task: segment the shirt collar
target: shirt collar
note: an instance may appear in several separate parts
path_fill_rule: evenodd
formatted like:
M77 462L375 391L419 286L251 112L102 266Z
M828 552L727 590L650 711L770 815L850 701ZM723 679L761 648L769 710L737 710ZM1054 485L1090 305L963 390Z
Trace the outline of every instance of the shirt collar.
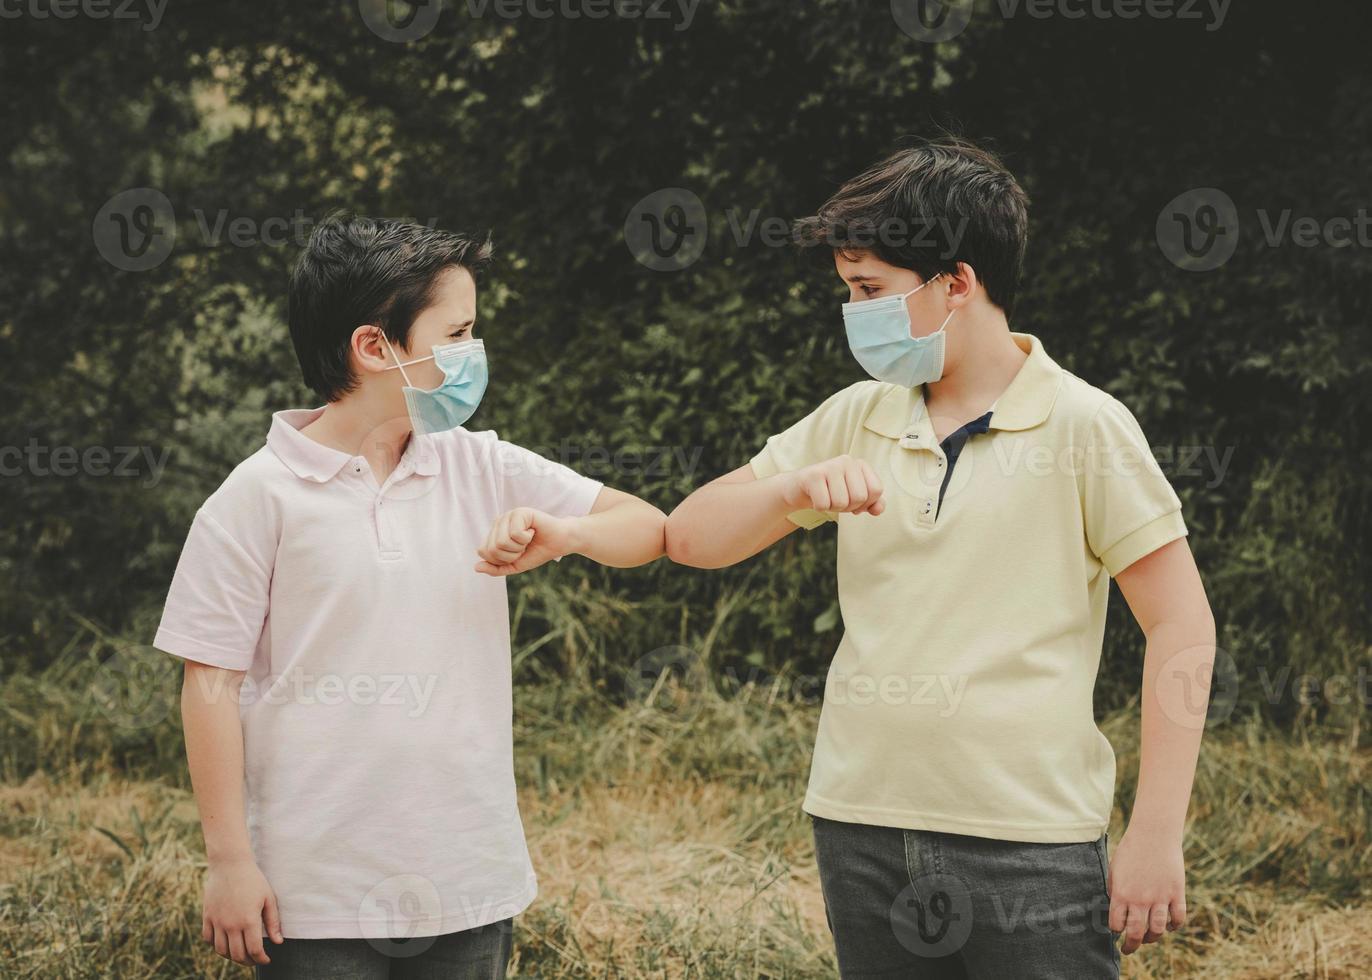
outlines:
M323 445L299 431L322 415L324 407L310 409L292 409L274 412L266 441L268 446L289 469L302 479L322 483L334 478L354 457L345 452ZM439 459L429 436L412 433L400 462L401 467L410 462L416 474L430 476L439 473Z
M990 429L1017 430L1032 428L1046 420L1055 402L1063 370L1047 354L1038 338L1029 334L1012 332L1011 336L1028 357L1009 385L996 401L991 412ZM899 439L909 431L912 425L923 419L925 413L922 388L893 387L877 401L864 420L865 427L884 436Z

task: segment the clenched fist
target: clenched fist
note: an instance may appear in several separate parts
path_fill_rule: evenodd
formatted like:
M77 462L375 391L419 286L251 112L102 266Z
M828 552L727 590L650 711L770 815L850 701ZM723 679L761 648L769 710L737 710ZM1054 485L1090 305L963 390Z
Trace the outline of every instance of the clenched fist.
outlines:
M870 465L864 461L847 455L843 455L785 474L783 494L786 504L796 509L811 509L824 512L880 515L885 507L881 482Z
M503 576L525 572L578 549L575 533L575 519L554 517L541 511L525 507L513 509L496 519L484 543L476 552L481 559L475 566L475 571L494 576Z

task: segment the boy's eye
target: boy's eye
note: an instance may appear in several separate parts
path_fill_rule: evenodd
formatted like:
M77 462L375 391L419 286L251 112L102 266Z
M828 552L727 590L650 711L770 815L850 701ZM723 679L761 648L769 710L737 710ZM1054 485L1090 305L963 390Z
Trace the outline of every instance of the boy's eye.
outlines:
M873 296L875 293L880 291L880 288L869 284L862 284L860 288L865 296L869 298Z
M450 336L455 339L459 339L467 334L469 328L463 327L453 332Z

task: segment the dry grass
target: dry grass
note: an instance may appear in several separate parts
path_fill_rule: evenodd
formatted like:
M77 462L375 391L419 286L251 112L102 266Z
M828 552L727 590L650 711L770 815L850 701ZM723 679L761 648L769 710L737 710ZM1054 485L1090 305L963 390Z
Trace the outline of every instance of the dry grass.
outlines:
M589 693L540 685L517 694L521 802L542 893L518 924L515 974L530 977L829 977L835 974L806 821L800 812L815 708L790 704L754 688L726 700L708 691L659 693L653 705L614 706ZM102 732L89 716L58 723L51 713L77 709L28 685L23 718L51 735L0 729L11 747L46 739L45 767L0 786L0 974L25 978L242 976L245 971L218 958L198 941L201 850L195 807L179 770L123 777L109 758L131 752L128 736ZM1369 883L1368 752L1345 739L1283 736L1251 726L1216 729L1207 737L1188 841L1192 922L1189 929L1125 961L1126 977L1349 978L1372 975L1372 912L1366 905ZM1134 720L1126 714L1105 725L1119 753L1121 787L1132 781ZM144 732L155 747L176 734L171 732ZM22 771L22 760L6 757L7 772Z

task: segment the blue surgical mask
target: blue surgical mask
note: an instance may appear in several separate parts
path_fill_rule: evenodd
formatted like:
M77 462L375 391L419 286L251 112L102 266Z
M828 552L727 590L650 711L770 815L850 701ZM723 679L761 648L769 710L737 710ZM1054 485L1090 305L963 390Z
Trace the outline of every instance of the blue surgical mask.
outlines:
M450 344L432 346L432 355L401 363L383 333L382 338L396 363L385 370L399 369L406 384L403 391L413 429L417 433L427 435L455 428L466 422L476 410L486 389L488 378L488 367L482 339L470 339ZM412 387L404 367L433 359L444 374L444 379L437 387L428 390Z
M936 331L923 337L912 337L907 297L938 279L942 272L906 293L844 304L842 309L847 337L853 355L866 372L876 380L913 388L924 383L937 381L943 376L946 335L945 328L955 311L951 311Z

